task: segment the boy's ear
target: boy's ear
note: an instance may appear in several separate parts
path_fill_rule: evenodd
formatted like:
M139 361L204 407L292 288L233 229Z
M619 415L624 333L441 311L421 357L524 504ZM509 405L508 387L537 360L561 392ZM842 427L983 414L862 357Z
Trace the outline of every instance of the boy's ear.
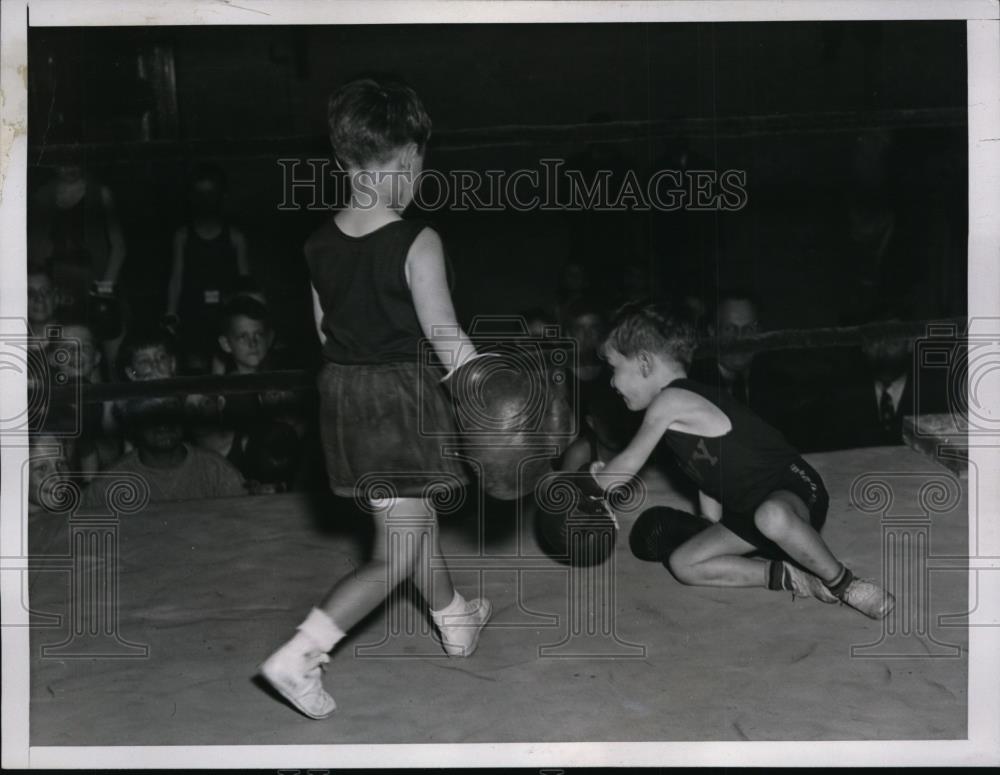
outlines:
M637 356L638 363L640 368L640 373L644 378L649 376L652 371L653 365L652 359L649 353L645 351L640 351Z
M227 337L224 335L219 335L218 340L219 346L224 352L228 354L232 354L232 349L229 342Z
M137 381L137 375L135 369L131 366L126 366L124 370L126 376L129 381L133 382Z
M400 156L400 160L404 169L412 169L413 163L419 152L418 146L414 143L408 143L403 149Z

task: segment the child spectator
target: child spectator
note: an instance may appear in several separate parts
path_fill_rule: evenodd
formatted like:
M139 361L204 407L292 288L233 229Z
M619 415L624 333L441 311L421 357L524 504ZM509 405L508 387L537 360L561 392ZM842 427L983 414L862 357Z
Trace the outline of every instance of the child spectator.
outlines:
M111 191L87 173L79 163L71 162L58 167L53 178L43 184L32 196L28 228L29 264L50 270L54 285L60 289L63 302L77 314L86 313L91 291L95 285L109 291L118 281L125 259L126 247Z
M226 357L222 363L222 373L251 374L274 368L268 360L275 338L267 307L257 299L247 296L236 296L224 309L221 316L218 340L218 345Z
M129 381L140 381L176 377L178 361L174 339L168 332L158 327L145 327L133 330L127 334L120 349L118 359L120 376Z
M78 404L75 400L62 404L53 404L50 408L53 422L62 422L67 430L79 429L79 435L76 446L79 468L85 480L121 455L121 440L115 435L111 402ZM60 337L49 339L47 353L49 369L57 384L83 387L103 381L100 371L102 353L92 329L85 323L71 320L59 325Z
M125 420L136 447L113 464L113 471L138 474L149 485L151 502L191 500L220 497L232 497L246 494L242 477L237 469L220 455L186 444L183 439L183 407L179 398L137 400L129 402ZM101 477L87 491L83 502L92 507L104 505L109 481Z
M189 222L175 230L173 241L173 261L168 288L167 315L176 325L186 359L184 369L196 373L209 371L214 343L213 335L217 328L217 312L224 299L231 293L239 278L249 274L245 235L227 219L224 212L226 181L223 171L214 165L203 164L197 168L191 178L188 190Z
M75 450L72 439L57 437L48 430L32 435L29 440L29 472L28 491L29 513L44 512L57 513L60 500L57 489L61 481L69 478L69 473L74 467Z

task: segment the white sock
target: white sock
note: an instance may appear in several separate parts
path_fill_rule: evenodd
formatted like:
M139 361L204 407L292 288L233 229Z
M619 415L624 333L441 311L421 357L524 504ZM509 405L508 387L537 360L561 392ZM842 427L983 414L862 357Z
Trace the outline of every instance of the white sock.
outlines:
M430 611L432 619L439 625L446 617L466 613L466 599L455 589L453 600L444 608L436 611L432 610Z
M318 648L324 652L328 652L346 635L326 613L317 608L313 608L307 617L297 628L300 632L314 642Z

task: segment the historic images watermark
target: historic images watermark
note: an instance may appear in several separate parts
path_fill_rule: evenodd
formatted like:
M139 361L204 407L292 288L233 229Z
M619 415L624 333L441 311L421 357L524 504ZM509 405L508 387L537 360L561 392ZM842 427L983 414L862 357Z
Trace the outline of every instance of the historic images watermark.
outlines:
M744 208L748 202L747 177L745 170L690 170L660 169L642 178L632 169L621 174L609 169L590 171L567 169L564 159L541 158L538 167L513 170L448 170L427 169L415 174L407 171L342 171L328 158L297 159L283 158L277 160L282 180L282 198L277 207L283 211L337 209L350 203L354 208L367 209L387 205L395 210L411 197L414 205L422 211L477 212L563 212L738 211Z

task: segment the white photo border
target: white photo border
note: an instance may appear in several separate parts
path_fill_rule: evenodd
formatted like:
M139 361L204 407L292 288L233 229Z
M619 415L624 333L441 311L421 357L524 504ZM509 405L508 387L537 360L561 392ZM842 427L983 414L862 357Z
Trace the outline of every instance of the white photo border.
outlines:
M558 22L667 22L950 19L967 20L969 169L969 318L1000 316L1000 7L996 0L774 0L606 2L388 1L240 0L239 4L193 0L89 0L4 0L0 5L0 228L0 305L5 319L25 319L25 195L27 160L27 33L29 10L31 26L218 25ZM905 766L1000 764L1000 623L969 627L968 739L955 741L745 742L272 746L30 747L28 734L29 632L18 585L1 584L3 621L24 624L3 631L2 764L4 768L281 768L520 766L524 767L709 765L728 766L821 765L882 765ZM1000 622L1000 519L982 519L969 555L981 563L969 575L969 601L977 600L979 621ZM4 573L12 572L26 529L19 477L28 452L23 446L1 445L0 530ZM981 473L974 503L982 515L1000 512L1000 444L972 447L969 460ZM22 373L0 369L0 396L7 417L24 409L27 397ZM992 404L1000 408L1000 385L993 384Z

